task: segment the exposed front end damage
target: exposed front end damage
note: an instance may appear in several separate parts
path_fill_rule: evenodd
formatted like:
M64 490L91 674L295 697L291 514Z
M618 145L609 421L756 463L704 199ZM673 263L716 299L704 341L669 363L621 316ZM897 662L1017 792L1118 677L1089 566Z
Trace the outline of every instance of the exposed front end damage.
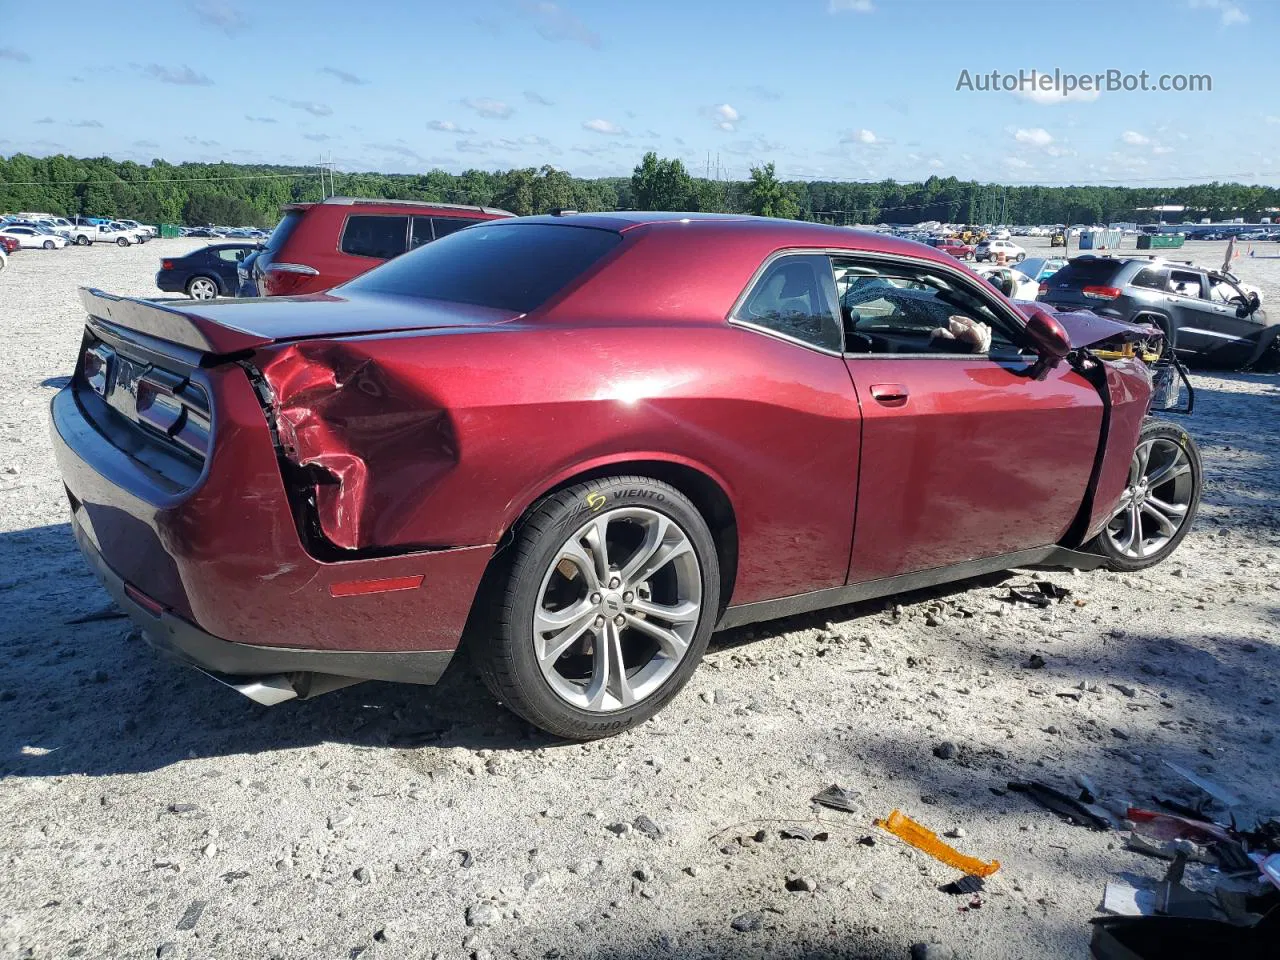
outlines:
M297 506L300 531L319 552L360 553L432 546L413 542L405 533L410 515L421 505L420 493L458 464L458 438L449 414L421 383L399 374L358 341L304 341L260 354L253 370Z
M1096 386L1104 402L1104 419L1095 464L1086 500L1065 544L1077 547L1093 538L1109 520L1126 487L1131 461L1144 421L1151 411L1158 379L1164 375L1168 361L1162 332L1155 326L1117 321L1085 311L1052 312L1055 319L1067 330L1073 350L1069 360L1078 372ZM1046 309L1044 304L1035 304L1038 309Z

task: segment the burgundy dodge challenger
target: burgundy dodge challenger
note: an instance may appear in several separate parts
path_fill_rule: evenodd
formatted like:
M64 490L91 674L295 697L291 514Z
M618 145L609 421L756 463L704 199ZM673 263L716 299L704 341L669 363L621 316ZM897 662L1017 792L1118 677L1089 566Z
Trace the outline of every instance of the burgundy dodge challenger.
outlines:
M737 216L621 213L518 218L470 226L323 294L269 300L151 302L82 291L89 316L73 380L52 402L53 436L79 545L100 578L152 643L266 703L312 695L361 679L434 683L462 644L474 658L495 696L532 723L566 738L593 738L631 728L657 712L690 678L714 630L1021 566L1142 568L1166 558L1186 533L1198 505L1202 474L1196 446L1181 428L1148 418L1153 374L1142 358L1159 337L1157 330L1009 301L946 254L906 240L826 226Z

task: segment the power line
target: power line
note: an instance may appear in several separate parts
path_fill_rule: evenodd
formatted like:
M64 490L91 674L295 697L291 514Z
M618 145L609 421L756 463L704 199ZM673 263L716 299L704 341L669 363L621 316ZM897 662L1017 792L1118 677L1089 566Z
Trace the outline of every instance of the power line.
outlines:
M99 180L59 180L13 181L0 180L0 186L104 185L123 184L132 186L165 183L219 182L270 179L308 178L319 176L318 172L305 172L289 174L259 174L215 177L171 178L150 178L135 181L119 179Z

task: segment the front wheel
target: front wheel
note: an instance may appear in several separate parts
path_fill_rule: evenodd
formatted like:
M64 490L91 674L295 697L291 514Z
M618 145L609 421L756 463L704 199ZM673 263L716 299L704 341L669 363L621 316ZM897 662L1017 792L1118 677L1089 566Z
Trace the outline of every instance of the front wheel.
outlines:
M130 245L130 241L125 237L119 237L116 242L118 246L122 247L126 247Z
M1020 253L1015 257L1014 262L1016 263L1020 263L1024 261L1026 257L1026 253Z
M476 651L481 672L491 692L516 713L550 733L570 739L587 740L620 733L648 720L680 691L700 661L719 613L720 574L714 541L703 517L686 497L670 485L648 478L621 475L576 485L544 499L517 527L514 557L492 629L485 630Z
M82 234L76 237L76 244L82 246L89 245L90 242L88 237Z
M49 240L45 240L43 243L43 248L46 250L52 250L56 248L56 244L55 241Z
M1108 524L1088 547L1104 556L1113 570L1124 571L1141 570L1161 562L1173 552L1189 530L1199 505L1203 481L1200 455L1194 440L1180 427L1167 421L1149 419L1143 426L1131 462L1127 486Z

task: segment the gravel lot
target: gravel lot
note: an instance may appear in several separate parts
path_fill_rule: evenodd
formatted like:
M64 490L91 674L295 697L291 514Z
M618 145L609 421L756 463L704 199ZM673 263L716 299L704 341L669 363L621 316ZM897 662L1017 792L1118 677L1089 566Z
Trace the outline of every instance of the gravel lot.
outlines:
M366 683L307 702L262 709L201 675L157 659L122 620L70 624L109 605L74 548L47 438L46 403L70 371L83 321L77 285L148 296L160 256L184 253L192 241L154 241L144 247L22 251L0 275L0 317L8 342L0 369L0 956L341 958L799 956L908 957L912 943L936 943L928 957L1082 957L1107 878L1162 876L1163 864L1124 850L1121 836L1068 825L1016 793L994 794L1011 779L1040 779L1063 788L1084 773L1114 802L1182 791L1161 760L1171 759L1228 785L1245 798L1243 813L1279 813L1280 538L1277 376L1198 376L1199 409L1185 424L1202 445L1208 484L1198 525L1172 561L1143 575L1040 573L1072 594L1045 611L1002 602L1009 584L1029 581L1027 572L722 634L685 693L656 720L626 736L587 746L558 744L508 716L461 663L434 689ZM939 832L961 828L960 850L1002 863L976 908L937 889L957 874L871 825L897 807ZM1240 259L1238 272L1280 310L1280 260ZM860 792L855 814L814 809L808 798L833 781ZM827 841L780 839L779 827L820 819ZM1189 246L1182 256L1220 265L1223 244Z

